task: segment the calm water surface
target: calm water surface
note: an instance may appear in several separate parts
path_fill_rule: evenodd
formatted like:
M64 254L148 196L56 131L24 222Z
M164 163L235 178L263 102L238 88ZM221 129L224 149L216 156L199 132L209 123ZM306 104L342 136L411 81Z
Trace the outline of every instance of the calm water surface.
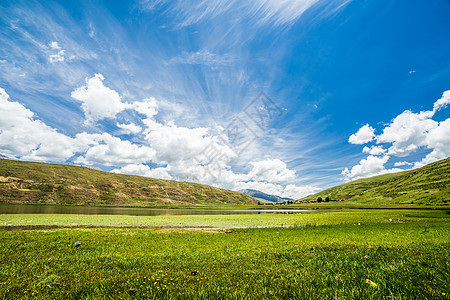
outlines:
M307 212L306 210L293 210L295 209L285 210L280 209L274 210L266 210L262 209L254 210L242 210L198 209L170 209L148 208L107 207L83 206L64 206L42 205L31 205L9 204L0 204L0 214L72 214L95 215L125 215L148 216L171 215L223 215L246 214L297 214Z

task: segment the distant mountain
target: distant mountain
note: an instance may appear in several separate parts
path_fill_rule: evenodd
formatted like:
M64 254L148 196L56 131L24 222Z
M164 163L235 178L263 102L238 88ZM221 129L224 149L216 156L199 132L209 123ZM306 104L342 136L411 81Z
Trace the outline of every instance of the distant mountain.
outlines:
M8 157L0 153L0 159L8 159Z
M86 167L32 162L4 159L0 159L0 203L36 203L90 205L133 205L137 206L156 205L190 205L257 204L257 200L247 195L241 193L200 184L157 179L139 176L117 174L95 170Z
M450 205L450 157L442 160L432 163L420 168L396 173L392 173L353 181L340 185L306 197L300 200L305 201L317 200L319 196L324 200L327 196L331 199L341 199L347 202L359 203L363 204L386 205L418 204L427 205Z
M257 190L251 189L245 189L238 191L244 194L248 195L254 198L261 200L263 200L275 203L289 201L294 201L293 199L289 198L285 198L269 194Z

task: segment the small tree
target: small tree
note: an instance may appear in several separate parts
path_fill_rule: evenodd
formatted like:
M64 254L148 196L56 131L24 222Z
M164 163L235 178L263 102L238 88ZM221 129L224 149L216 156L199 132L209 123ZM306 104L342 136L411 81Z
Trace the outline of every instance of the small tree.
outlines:
M317 202L320 202L318 203L322 202L322 197L318 197Z
M327 196L325 199L325 202L329 202L330 200L331 199Z

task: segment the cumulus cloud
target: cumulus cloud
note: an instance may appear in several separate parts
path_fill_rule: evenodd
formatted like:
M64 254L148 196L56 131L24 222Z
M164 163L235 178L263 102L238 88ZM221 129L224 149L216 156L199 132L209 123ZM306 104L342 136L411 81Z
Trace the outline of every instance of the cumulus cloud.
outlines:
M200 157L213 155L209 152L214 151L215 153L226 154L229 158L237 156L229 148L219 142L218 138L211 135L208 128L199 127L195 128L180 127L172 123L166 124L162 124L150 119L142 120L148 126L144 132L145 138L156 152L154 162L161 164L187 162L191 162L195 163L195 159Z
M444 121L440 122L438 126L432 129L428 134L426 138L426 142L427 148L432 149L432 152L427 155L422 161L416 163L414 167L420 167L422 166L450 156L450 118Z
M298 186L294 184L289 184L285 186L281 195L282 197L286 197L296 199L296 200L318 192L320 190L318 187L310 185L300 186Z
M52 63L59 62L63 62L65 59L65 50L60 47L58 43L59 42L54 41L49 44L50 49L51 49L54 51L56 51L56 53L52 54L49 55L49 61Z
M405 111L394 119L383 129L383 133L376 138L378 143L391 143L392 145L388 150L389 155L406 156L420 147L426 145L426 138L430 130L438 126L438 123L430 118L433 116L432 112L428 111L418 113L414 113L410 111Z
M174 178L168 173L168 169L164 167L160 167L152 169L147 165L141 164L129 164L119 169L114 169L110 172L116 173L142 176L162 179L166 179L170 180Z
M127 109L132 109L148 118L152 118L154 116L158 113L158 104L155 98L151 97L149 98L144 99L141 101L137 101L127 105Z
M368 125L370 124L363 125L356 133L351 135L349 138L349 143L354 144L364 144L369 142L372 141L375 135L374 133L375 129L370 126Z
M85 124L92 124L99 120L106 118L112 118L116 116L116 114L126 109L127 105L123 103L120 96L116 91L106 87L103 83L104 77L100 74L95 74L94 77L85 79L86 85L76 89L71 93L71 97L82 102L81 106L86 116L86 120Z
M128 141L122 140L107 133L103 133L101 141L98 145L93 146L88 149L85 155L77 158L75 162L77 163L91 165L97 164L105 166L124 166L128 164L137 164L151 161L155 155L155 151L149 147L145 146L139 146Z
M287 182L295 179L295 171L288 169L286 163L278 159L266 159L266 160L248 163L253 166L252 170L249 173L249 177L254 180L260 181L281 182Z
M408 162L404 161L400 161L402 162L398 162L394 163L395 168L396 167L405 166L411 166L415 164Z
M443 93L442 97L435 102L433 108L434 111L437 111L441 109L446 107L450 102L450 90L448 90Z
M106 133L100 134L89 134L85 132L79 133L73 138L60 133L55 129L48 126L41 121L36 119L34 113L18 102L10 101L9 96L4 89L0 89L0 109L2 112L2 118L0 118L0 148L1 152L9 156L28 160L45 161L64 162L78 153L85 153L84 155L77 158L76 162L89 165L96 164L107 166L122 166L126 164L138 163L150 161L154 156L154 150L147 146L139 146L112 136Z
M390 144L387 151L381 146L364 147L363 152L371 155L365 159L361 160L359 164L355 166L350 170L347 168L341 173L348 179L352 179L365 177L393 171L398 169L392 169L388 170L384 166L390 156L405 157L420 149L427 149L432 150L423 159L415 163L403 162L398 162L394 164L395 167L408 165L412 165L416 168L450 156L450 118L440 122L433 120L436 112L446 107L450 102L450 91L445 91L440 99L434 102L433 106L433 110L416 113L409 110L405 111L396 117L389 123L385 125L381 134L377 136L374 135L374 130L368 124L364 126L355 134L349 137L349 142L355 144L361 144L365 141L372 141L373 139L379 144ZM385 155L382 157L375 157L375 155Z
M369 147L365 146L362 151L364 152L362 153L367 153L371 155L382 155L388 151L381 146L373 146Z
M238 182L235 190L249 189L253 189L261 191L265 193L282 197L294 199L295 200L300 199L314 193L318 192L320 189L314 186L308 185L303 186L299 186L294 184L283 185L270 182L252 181L245 182Z
M399 171L399 169L386 169L385 166L386 162L390 159L388 155L380 157L369 155L366 159L362 159L357 165L353 166L350 171L347 167L341 172L346 178L348 180L352 180L374 176L383 174L393 172Z
M125 124L117 123L116 126L121 129L120 133L123 134L136 134L140 133L143 129L139 126L133 123Z
M21 157L25 159L44 161L49 161L62 162L73 156L75 149L73 139L60 133L55 129L48 126L41 121L36 119L34 113L18 102L10 101L9 96L4 89L0 88L0 110L2 113L0 120L0 147L2 152L11 157Z

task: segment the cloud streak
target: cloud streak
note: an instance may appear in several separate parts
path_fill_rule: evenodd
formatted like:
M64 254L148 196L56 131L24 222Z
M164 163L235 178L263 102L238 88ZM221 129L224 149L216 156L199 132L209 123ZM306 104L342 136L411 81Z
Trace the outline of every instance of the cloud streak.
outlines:
M254 23L262 25L281 26L289 26L296 21L309 9L321 2L326 1L314 0L263 0L247 1L229 0L225 1L217 0L204 1L198 0L190 2L178 1L149 0L141 2L141 11L152 11L166 7L170 7L177 19L179 27L190 26L199 23L226 16L233 16L232 20L237 23L242 22L244 18L250 18ZM345 6L350 1L332 1L332 7L329 2L327 10L333 12ZM237 21L236 18L242 18Z

